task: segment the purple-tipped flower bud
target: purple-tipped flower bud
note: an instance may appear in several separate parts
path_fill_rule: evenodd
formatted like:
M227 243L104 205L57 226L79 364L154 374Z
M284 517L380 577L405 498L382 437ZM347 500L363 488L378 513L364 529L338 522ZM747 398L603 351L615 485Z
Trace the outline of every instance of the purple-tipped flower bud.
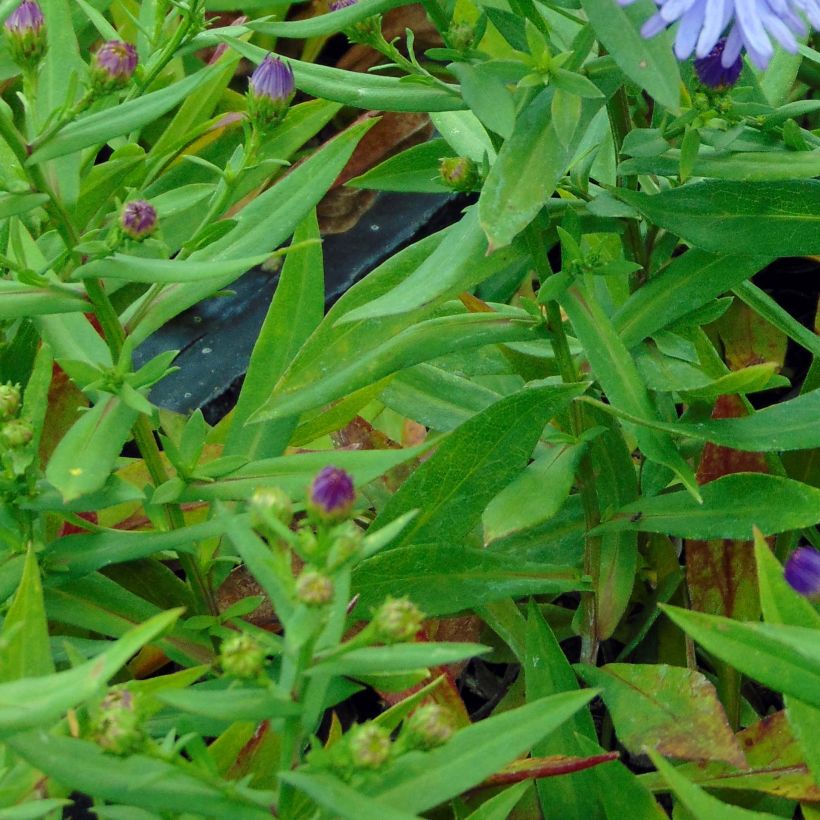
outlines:
M120 225L124 234L134 240L140 241L151 235L157 229L157 214L155 208L147 200L134 200L124 204L120 217Z
M452 716L449 710L437 704L428 704L417 709L405 723L405 733L410 744L418 748L431 749L443 744L451 738L454 732Z
M4 25L11 55L14 61L22 67L33 67L41 60L46 50L47 44L45 33L45 20L40 6L31 0L25 0L7 18Z
M316 570L303 570L296 582L296 593L298 600L309 606L321 606L331 602L334 594L334 587L330 578Z
M100 746L113 754L126 755L139 751L145 740L142 718L137 709L133 693L127 690L121 690L108 693L92 717L91 735Z
M377 724L371 723L355 727L351 730L348 743L353 764L358 768L377 769L386 763L390 756L392 745L389 730Z
M449 157L440 159L439 170L440 176L445 185L456 191L463 192L470 192L476 189L480 180L477 168L473 162L468 157Z
M5 445L9 448L14 449L23 447L31 441L34 435L34 431L32 425L27 421L23 419L11 419L4 424L0 430L0 437Z
M742 69L742 60L739 54L728 67L723 65L722 60L726 39L724 38L719 40L713 49L704 57L694 60L694 67L698 78L703 85L716 89L725 89L734 85L737 81Z
M377 640L387 644L409 641L417 634L424 620L424 614L407 598L394 599L389 597L379 608L374 615L371 624Z
M20 406L21 397L20 386L7 383L0 386L0 418L8 419L16 416Z
M328 466L322 469L313 481L310 489L309 498L312 508L323 518L330 520L335 520L343 518L348 514L355 500L356 496L353 480L349 474L342 469Z
M812 598L820 598L820 551L809 547L798 547L790 556L785 566L785 579L793 589L802 595Z
M277 57L268 54L251 76L247 95L249 116L253 124L262 131L269 130L278 124L284 117L295 92L295 85L293 72L289 65Z
M266 654L264 648L251 636L245 633L239 633L226 639L221 643L219 658L220 664L225 673L243 679L256 679L263 673Z
M115 40L103 43L95 53L92 60L91 75L92 86L99 94L125 87L130 81L137 66L138 58L135 47L129 43Z
M357 0L333 0L329 6L329 10L333 12L356 5Z

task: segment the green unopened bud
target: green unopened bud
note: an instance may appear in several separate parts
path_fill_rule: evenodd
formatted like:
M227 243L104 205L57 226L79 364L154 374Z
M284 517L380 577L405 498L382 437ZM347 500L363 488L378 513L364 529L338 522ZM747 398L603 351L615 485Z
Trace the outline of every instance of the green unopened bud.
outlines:
M461 192L472 192L478 187L480 179L477 167L473 161L466 157L449 157L440 159L439 173L443 183L453 190Z
M12 419L4 423L0 431L0 437L6 446L13 449L23 447L31 441L34 435L34 431L32 425L27 421L23 419Z
M7 383L0 386L0 418L11 418L17 415L20 405L21 397L20 386Z
M449 29L446 38L451 48L461 51L466 51L474 46L476 33L474 27L468 23L462 22L452 24Z
M219 658L220 664L225 673L243 679L251 679L258 678L264 670L266 653L263 647L251 636L245 633L239 633L224 640L221 645Z
M289 496L281 489L277 487L257 489L250 498L249 505L252 526L257 529L264 529L268 521L274 519L280 522L285 526L289 526L293 518L293 507Z
M421 707L415 711L405 723L404 733L412 746L423 749L432 749L445 743L451 738L454 732L454 727L450 711L437 704L430 704Z
M4 27L11 56L15 63L24 68L32 68L38 64L44 55L47 47L45 20L40 6L31 0L25 0L11 13L4 23Z
M364 537L362 531L351 522L339 528L334 534L332 543L327 558L327 568L336 569L358 555L361 551Z
M370 723L354 727L349 734L349 747L353 764L356 768L377 769L386 763L390 756L392 745L389 730L377 724Z
M145 740L142 718L137 709L134 694L127 690L120 690L109 693L92 715L91 726L91 736L102 748L114 754L121 755L133 754L141 748Z
M407 598L394 599L388 598L375 613L371 622L375 635L379 641L388 644L409 641L415 636L421 627L425 615Z
M332 581L326 575L314 570L303 570L296 582L296 595L301 602L309 606L321 606L329 603L333 600L334 588Z

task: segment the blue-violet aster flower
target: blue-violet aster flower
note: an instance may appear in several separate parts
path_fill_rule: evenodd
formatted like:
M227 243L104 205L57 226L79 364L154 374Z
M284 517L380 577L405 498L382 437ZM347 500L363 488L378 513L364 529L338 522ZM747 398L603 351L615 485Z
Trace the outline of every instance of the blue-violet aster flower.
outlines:
M728 88L736 83L742 69L742 61L739 56L730 66L723 66L722 57L726 41L722 37L706 57L699 58L694 61L695 73L703 85L716 89Z
M721 60L724 67L732 66L745 48L755 66L765 70L774 52L772 38L789 52L796 53L798 46L796 37L808 34L804 16L814 29L820 29L820 0L655 0L659 10L642 27L641 32L644 37L651 38L675 23L679 23L675 39L675 55L681 60L686 59L694 52L698 58L706 57L728 29ZM635 0L618 0L624 6Z
M277 57L268 54L251 75L247 96L248 102L248 112L252 122L261 130L267 130L279 123L285 115L295 91L295 85L293 72L289 65Z
M133 45L124 41L112 40L102 44L95 53L92 60L91 75L92 86L99 91L109 91L125 87L130 81L135 71L138 60L137 51Z
M309 494L312 507L323 517L332 519L344 517L350 509L355 499L356 495L353 481L350 475L342 469L328 466L322 469L315 478L312 483Z
M791 587L802 595L809 597L820 597L820 551L809 547L799 547L790 556L785 566L785 578Z
M123 233L132 239L139 241L147 237L155 231L157 226L157 213L155 207L145 200L134 200L125 204L120 214L120 225Z
M30 0L25 0L9 15L4 24L8 40L10 53L15 62L22 66L33 66L37 64L45 52L47 46L44 27L46 22L39 4Z

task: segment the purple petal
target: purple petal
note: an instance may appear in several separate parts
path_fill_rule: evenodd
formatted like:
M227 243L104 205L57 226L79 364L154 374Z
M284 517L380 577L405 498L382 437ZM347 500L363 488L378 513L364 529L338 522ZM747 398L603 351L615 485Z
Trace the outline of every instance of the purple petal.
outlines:
M706 0L698 0L681 19L675 41L675 53L679 60L687 59L693 51L704 22L703 17L706 5Z

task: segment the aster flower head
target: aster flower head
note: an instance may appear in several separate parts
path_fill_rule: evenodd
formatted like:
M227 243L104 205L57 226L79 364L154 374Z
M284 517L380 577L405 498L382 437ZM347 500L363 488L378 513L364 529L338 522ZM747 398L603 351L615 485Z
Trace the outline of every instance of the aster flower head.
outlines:
M32 67L38 63L44 55L47 45L45 34L45 20L40 6L32 0L25 0L13 11L5 21L4 26L12 58L20 66Z
M681 60L686 59L694 52L697 58L705 58L715 47L722 36L726 33L726 42L721 55L721 63L725 69L734 65L744 48L756 67L765 69L774 53L773 39L790 53L796 53L798 46L796 37L809 33L802 16L806 17L813 28L820 29L820 0L655 0L659 10L642 26L641 33L646 38L651 38L675 23L679 23L675 38L675 55ZM630 5L635 0L617 0L623 5Z
M146 200L134 200L125 204L120 215L120 226L124 234L133 240L140 241L151 235L157 229L157 213L153 205Z
M791 587L802 595L813 598L820 598L820 551L809 547L799 547L790 556L785 566L785 578Z
M330 520L340 519L345 517L352 506L356 496L354 484L351 476L342 469L328 466L322 469L311 484L309 495L311 507L323 518Z
M723 66L722 57L726 41L722 37L713 49L704 57L694 60L695 73L702 84L714 89L725 89L735 85L742 69L742 61L739 56L730 66Z
M247 96L248 102L248 111L251 121L262 131L269 130L283 119L295 92L295 84L293 72L289 65L277 57L268 54L251 75Z
M104 93L125 87L130 81L135 71L138 61L136 49L132 44L117 40L112 40L102 44L95 53L92 59L91 76L92 87L99 93Z

